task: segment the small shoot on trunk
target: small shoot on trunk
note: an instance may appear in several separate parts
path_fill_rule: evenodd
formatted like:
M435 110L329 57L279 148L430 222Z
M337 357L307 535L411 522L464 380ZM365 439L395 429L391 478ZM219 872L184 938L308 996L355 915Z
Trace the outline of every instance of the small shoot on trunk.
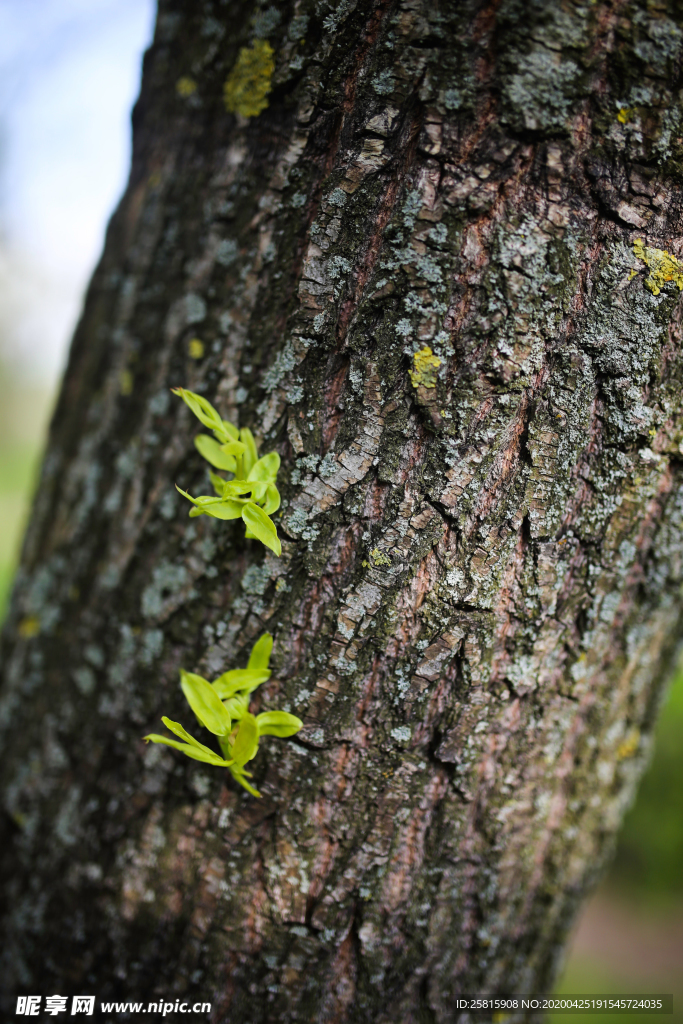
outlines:
M219 767L228 768L234 780L255 797L262 796L249 781L252 775L244 766L256 756L261 736L290 737L298 732L303 724L299 718L287 712L270 711L255 715L249 712L249 696L256 688L270 678L269 660L273 644L272 636L266 632L253 646L246 669L235 669L227 671L211 683L197 674L181 670L181 688L199 723L217 738L221 751L221 755L198 741L179 724L163 716L164 725L181 741L158 734L147 734L144 741L167 745L179 750L189 758Z
M258 540L277 555L281 556L281 544L271 517L280 506L280 495L276 485L277 474L280 467L280 456L273 451L259 458L255 439L248 428L239 429L228 421L222 419L210 402L202 396L183 388L175 388L172 393L180 396L203 425L211 430L214 435L200 434L195 439L195 446L200 455L216 470L231 474L233 478L225 478L210 470L210 478L216 494L194 497L176 485L178 491L194 505L190 512L191 517L206 515L223 520L242 519L246 526L245 538Z

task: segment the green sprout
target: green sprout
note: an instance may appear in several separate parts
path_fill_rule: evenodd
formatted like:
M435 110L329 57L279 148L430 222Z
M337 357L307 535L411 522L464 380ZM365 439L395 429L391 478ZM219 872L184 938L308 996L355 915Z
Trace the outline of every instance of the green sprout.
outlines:
M181 670L181 688L199 723L216 736L223 756L196 740L180 724L162 716L164 725L183 742L157 734L150 734L144 737L144 741L168 745L181 751L189 758L220 767L228 768L235 780L256 798L262 795L246 780L253 775L244 766L256 756L260 737L266 735L289 737L298 732L304 723L296 716L282 711L265 712L255 716L249 712L249 696L257 687L270 678L269 660L273 644L273 637L266 632L253 646L247 668L227 671L212 683L197 674Z
M234 475L232 479L226 479L210 471L210 476L216 495L193 497L176 485L178 491L195 506L190 512L190 516L208 515L221 520L242 519L246 527L246 538L257 539L280 556L282 547L271 517L280 505L280 495L275 483L280 465L280 457L275 451L259 458L253 433L247 428L239 429L221 417L211 404L202 396L183 388L175 388L172 393L179 395L203 425L212 430L214 437L202 433L195 438L195 448L214 468Z

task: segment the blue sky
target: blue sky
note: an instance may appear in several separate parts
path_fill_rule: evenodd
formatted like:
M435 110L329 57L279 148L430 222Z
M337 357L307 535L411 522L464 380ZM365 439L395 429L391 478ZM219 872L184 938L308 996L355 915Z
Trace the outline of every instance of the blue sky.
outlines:
M154 0L0 0L0 355L22 372L53 384L61 369L84 289L101 249L106 223L125 185L130 155L130 111L139 90L141 57L153 34Z

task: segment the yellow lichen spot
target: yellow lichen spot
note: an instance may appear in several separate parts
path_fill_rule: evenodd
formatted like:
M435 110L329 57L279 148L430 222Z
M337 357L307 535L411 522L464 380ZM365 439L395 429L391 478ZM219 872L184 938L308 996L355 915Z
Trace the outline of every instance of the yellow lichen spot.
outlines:
M197 360L203 358L205 350L204 344L200 339L195 337L190 340L188 346L188 353L191 358Z
M643 239L638 239L634 242L633 251L636 257L645 263L650 272L644 283L653 295L658 295L663 285L671 281L675 282L679 290L683 290L683 264L674 256L667 251L645 245Z
M155 171L149 176L148 183L151 188L154 188L158 187L162 180L161 175L159 171Z
M382 552L377 548L376 548L369 552L375 566L382 565L388 566L392 565L390 557Z
M421 385L426 388L434 388L436 384L437 371L442 361L438 357L434 356L430 347L426 346L414 354L413 359L414 369L409 370L413 386L416 389Z
M632 728L626 736L617 749L617 759L622 760L633 756L637 751L640 741L640 734L638 729Z
M18 632L20 636L25 639L29 639L35 637L40 632L40 622L37 616L25 616L20 622L18 626Z
M132 394L133 388L133 375L128 369L121 372L119 379L119 391L122 396L128 396Z
M620 124L625 124L632 120L632 118L635 112L635 108L629 108L623 107L618 110L617 119Z
M183 76L176 82L176 93L183 98L187 98L193 95L197 89L197 84L195 80L188 76Z
M271 90L271 80L275 68L273 47L265 40L255 40L252 46L242 48L224 86L224 98L226 109L231 113L238 113L247 118L258 116L268 105L267 98Z

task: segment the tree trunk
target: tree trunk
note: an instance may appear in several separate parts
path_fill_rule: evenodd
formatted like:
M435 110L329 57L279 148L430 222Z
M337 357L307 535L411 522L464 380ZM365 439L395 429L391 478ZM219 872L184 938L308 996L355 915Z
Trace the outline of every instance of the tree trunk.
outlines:
M681 618L683 482L681 264L665 252L681 233L683 128L678 102L681 39L673 3L399 0L278 0L267 8L241 0L163 0L135 114L133 172L86 299L55 417L4 638L2 708L4 944L2 978L9 1013L16 992L95 992L102 998L194 997L213 1002L213 1022L452 1022L461 992L536 992L550 986L576 906L601 867L647 753L660 687ZM177 676L181 666L209 677L245 664L250 645L267 629L275 635L275 678L262 688L261 708L284 708L305 719L300 735L261 747L254 770L262 801L237 789L226 773L141 742L165 714L189 724ZM283 456L280 560L229 522L190 518L173 485L202 494L208 481L192 444L196 425L170 386L195 389Z

